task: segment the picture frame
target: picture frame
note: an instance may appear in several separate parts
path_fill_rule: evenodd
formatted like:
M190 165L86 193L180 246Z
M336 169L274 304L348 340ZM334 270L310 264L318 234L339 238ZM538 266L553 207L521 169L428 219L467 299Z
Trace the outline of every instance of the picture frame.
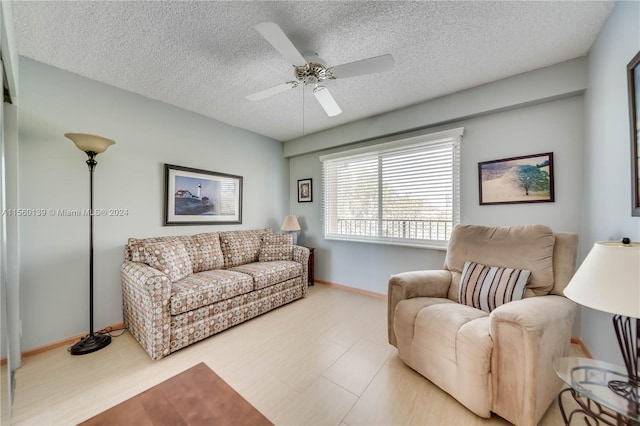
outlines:
M312 178L307 178L298 180L298 203L305 202L312 202Z
M632 216L640 216L640 65L640 52L638 52L627 66L629 109L630 132L631 154L631 181L632 207L631 212Z
M164 219L163 226L193 225L238 224L242 223L242 194L243 178L240 176L174 165L165 164Z
M555 202L554 186L553 152L542 153L482 162L478 163L479 183L479 205Z

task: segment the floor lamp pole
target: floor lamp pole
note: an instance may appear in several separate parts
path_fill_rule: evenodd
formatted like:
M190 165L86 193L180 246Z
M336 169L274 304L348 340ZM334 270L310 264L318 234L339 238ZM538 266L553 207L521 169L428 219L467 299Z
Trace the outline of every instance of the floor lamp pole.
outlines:
M93 238L93 222L94 218L93 193L93 179L95 167L97 163L95 159L96 154L91 152L87 152L89 159L86 161L89 168L90 178L90 185L89 204L90 208L89 223L89 282L90 286L89 295L90 319L90 336L94 336L94 316L93 295L94 261Z
M73 355L78 355L87 354L102 349L111 343L111 336L104 334L95 334L94 329L94 265L93 242L93 221L94 217L93 196L93 174L98 161L94 160L98 153L103 152L109 146L115 143L112 140L92 135L68 133L64 135L72 140L78 148L82 150L87 154L88 158L86 162L89 168L90 179L89 204L89 309L90 322L89 331L89 335L83 338L68 350Z

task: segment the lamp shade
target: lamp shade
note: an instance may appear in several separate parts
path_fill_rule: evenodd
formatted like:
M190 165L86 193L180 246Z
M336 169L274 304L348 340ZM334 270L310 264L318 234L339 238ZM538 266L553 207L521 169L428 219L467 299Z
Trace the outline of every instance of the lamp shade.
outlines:
M296 217L296 216L291 215L287 215L282 223L281 230L286 231L298 231L301 229Z
M107 148L116 143L113 140L99 136L89 134L77 133L65 133L64 137L65 136L74 142L77 148L85 152L91 152L100 153L104 152Z
M633 318L640 318L640 243L634 242L627 244L616 242L597 242L582 263L565 289L564 294L570 299L581 305L601 311Z

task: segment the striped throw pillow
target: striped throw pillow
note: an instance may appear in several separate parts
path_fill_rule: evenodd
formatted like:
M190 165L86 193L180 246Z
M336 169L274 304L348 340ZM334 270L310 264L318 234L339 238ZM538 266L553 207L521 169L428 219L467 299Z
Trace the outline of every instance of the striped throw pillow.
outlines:
M466 260L463 270L459 288L459 302L484 311L488 313L499 306L508 302L522 299L526 285L532 272L526 270L492 266L487 266Z

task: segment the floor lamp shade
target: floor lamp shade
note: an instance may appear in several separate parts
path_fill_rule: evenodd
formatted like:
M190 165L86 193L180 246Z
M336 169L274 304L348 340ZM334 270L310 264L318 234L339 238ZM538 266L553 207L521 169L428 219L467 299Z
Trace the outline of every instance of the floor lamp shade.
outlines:
M113 140L99 136L89 134L77 133L66 133L65 136L75 143L77 148L85 152L88 157L86 163L89 169L89 184L90 188L89 193L89 335L83 338L68 350L73 355L82 355L97 351L109 345L111 341L111 336L103 334L95 334L94 329L94 267L93 244L93 176L97 162L95 158L98 154L104 152L107 148L115 143Z
M93 152L97 154L104 152L107 148L116 143L113 140L99 136L89 134L79 133L65 133L65 137L66 137L73 141L77 148L85 152Z

